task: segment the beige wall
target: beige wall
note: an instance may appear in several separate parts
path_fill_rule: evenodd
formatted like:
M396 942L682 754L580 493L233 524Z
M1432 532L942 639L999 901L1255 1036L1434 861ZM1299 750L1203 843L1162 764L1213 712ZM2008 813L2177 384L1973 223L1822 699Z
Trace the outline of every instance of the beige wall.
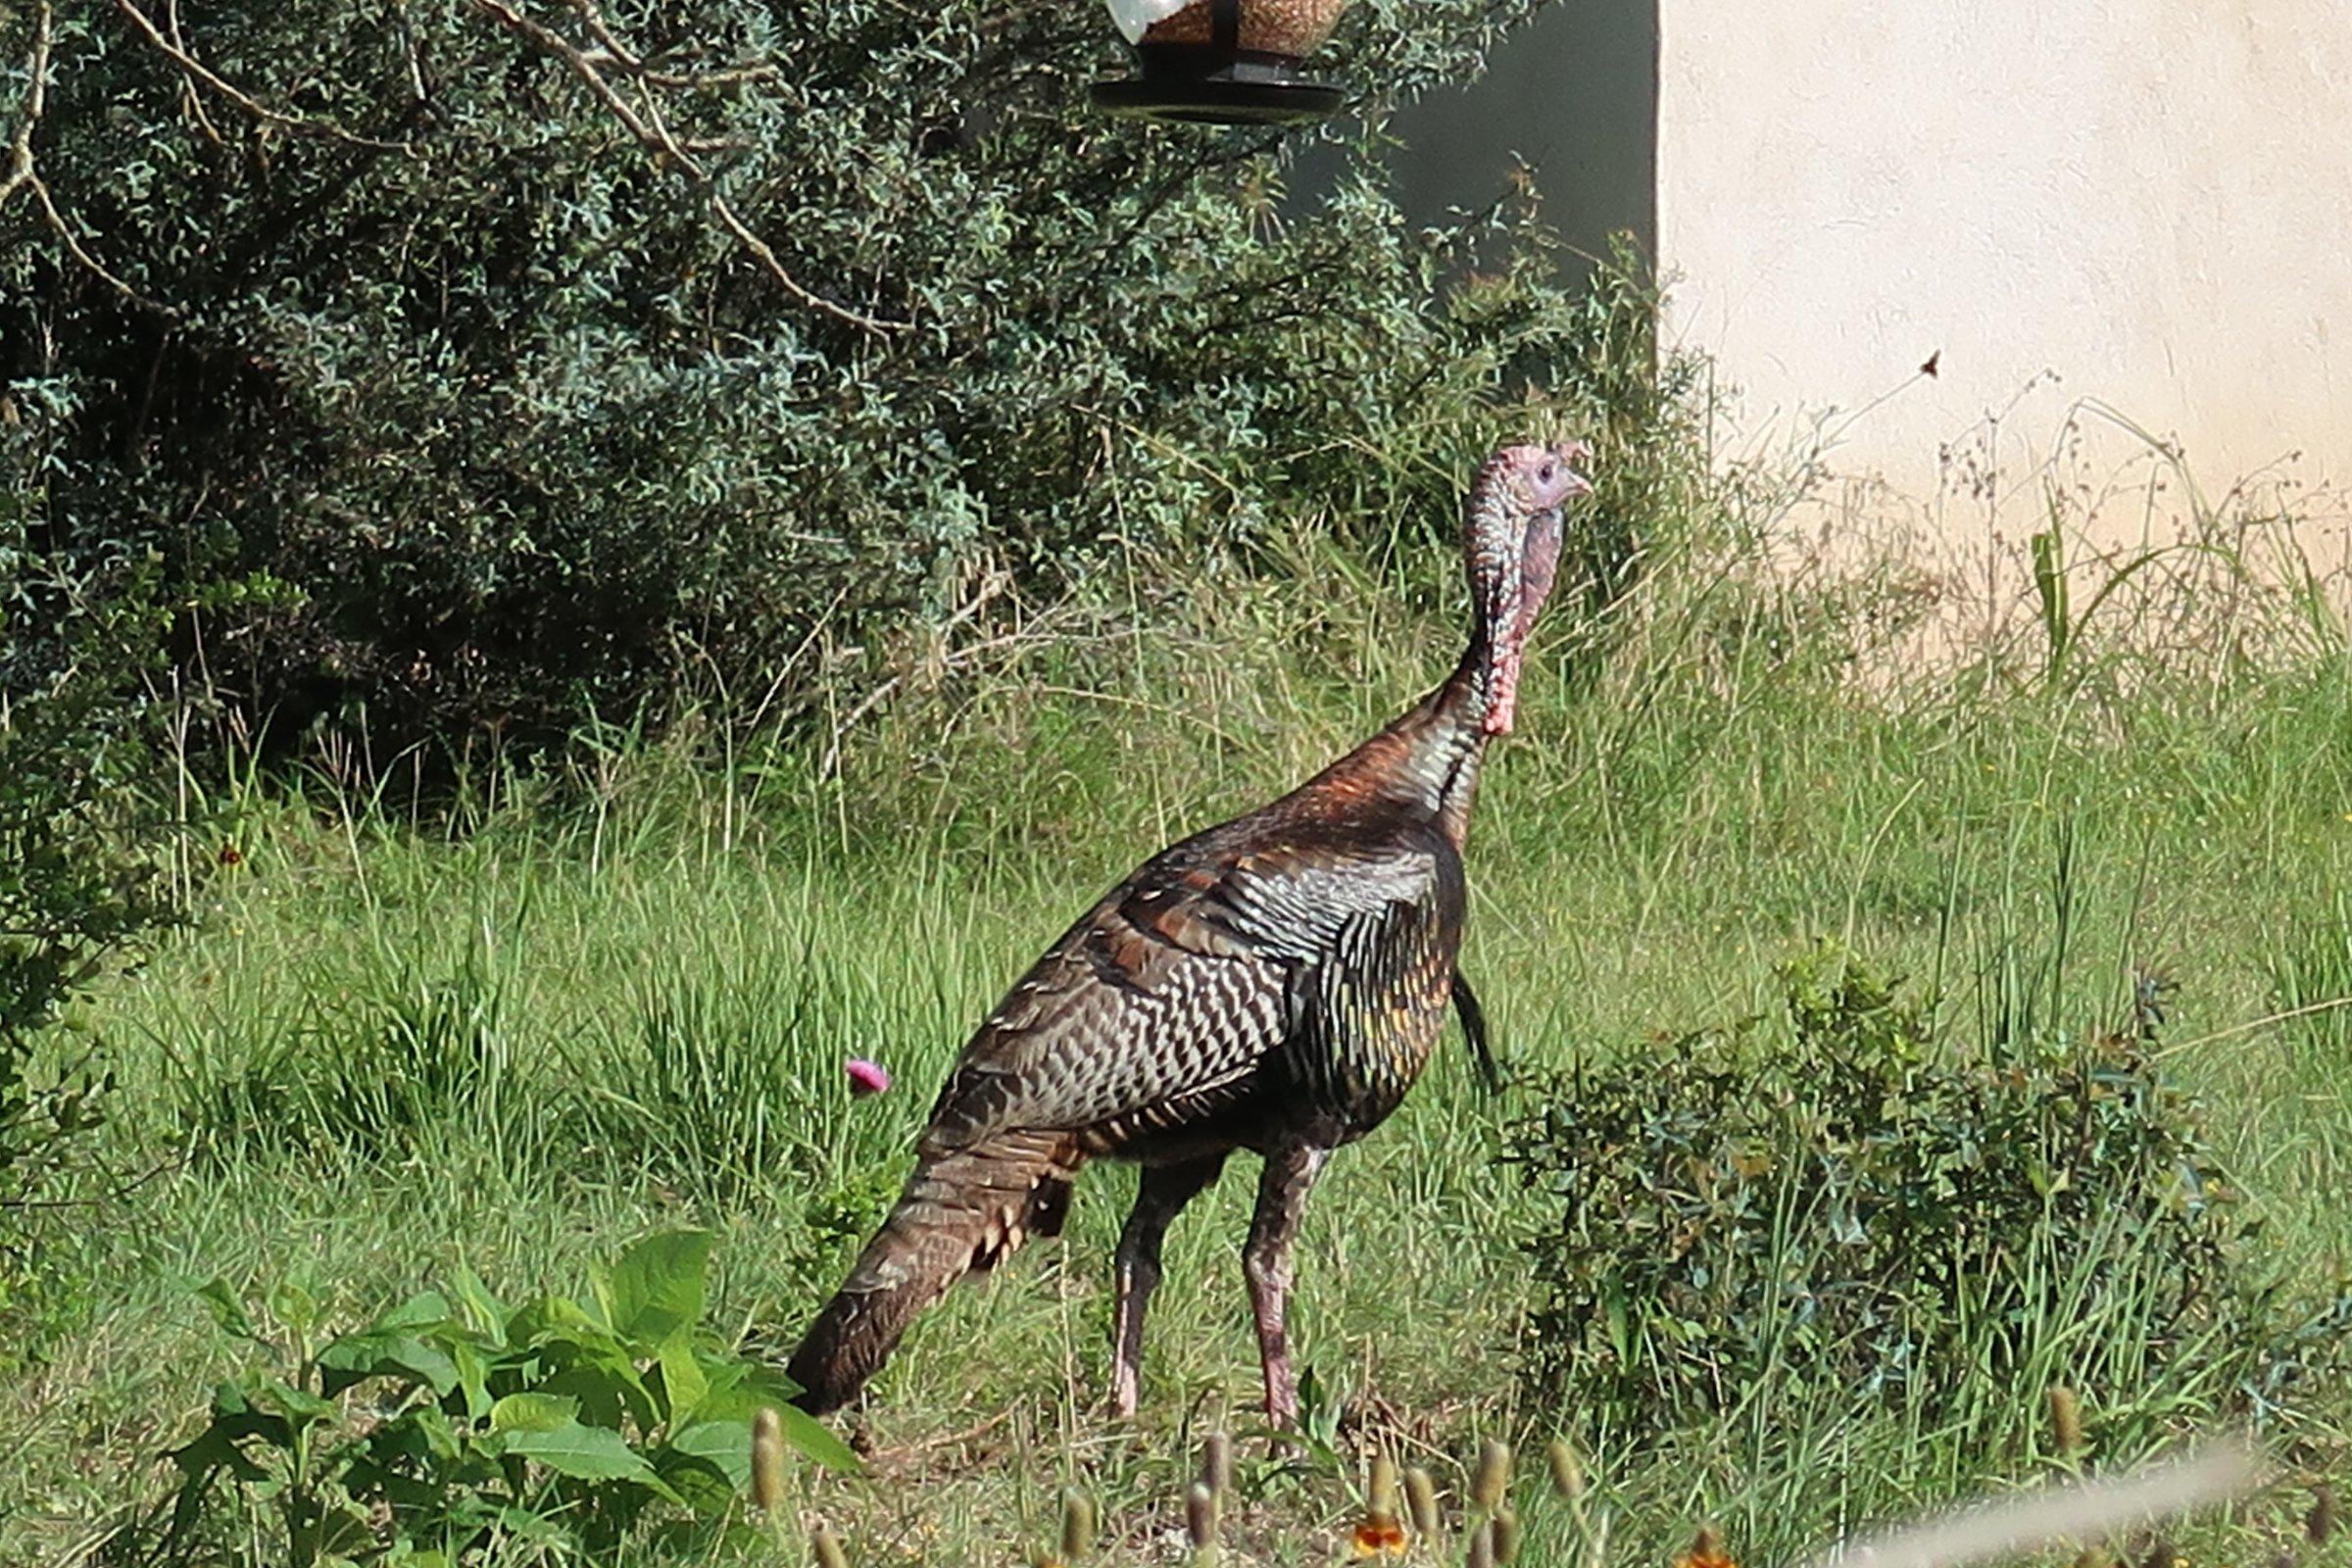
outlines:
M2352 483L2352 0L1660 0L1656 215L1659 260L1674 285L1671 332L1711 352L1740 391L1728 433L1734 449L1784 451L1817 429L1838 434L1828 462L1842 472L1884 474L1898 498L1951 493L1940 448L1992 445L2008 479L2051 456L2079 400L2095 399L2182 447L2207 490L2303 452L2288 467L2307 481ZM2130 443L2094 418L2064 464L2097 473ZM1939 376L1928 381L1914 368L1939 350Z

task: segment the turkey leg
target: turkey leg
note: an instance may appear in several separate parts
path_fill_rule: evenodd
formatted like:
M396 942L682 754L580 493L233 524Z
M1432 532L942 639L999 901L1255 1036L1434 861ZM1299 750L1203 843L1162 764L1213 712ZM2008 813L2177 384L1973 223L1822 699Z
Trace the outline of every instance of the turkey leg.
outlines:
M1287 1351L1287 1299L1294 1276L1292 1254L1305 1197L1329 1156L1329 1150L1297 1145L1278 1148L1266 1155L1255 1210L1244 1261L1256 1321L1265 1390L1265 1410L1276 1428L1295 1428L1298 1414L1296 1386Z
M1134 1415L1139 1401L1144 1321L1149 1301L1161 1277L1161 1247L1166 1230L1181 1210L1219 1176L1226 1155L1222 1152L1187 1161L1142 1167L1137 1196L1116 1250L1111 1414L1121 1418Z

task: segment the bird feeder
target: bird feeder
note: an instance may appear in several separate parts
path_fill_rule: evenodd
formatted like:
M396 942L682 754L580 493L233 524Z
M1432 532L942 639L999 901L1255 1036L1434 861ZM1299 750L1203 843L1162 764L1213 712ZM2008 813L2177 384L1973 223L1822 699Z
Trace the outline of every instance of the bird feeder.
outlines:
M1303 63L1328 37L1348 0L1108 0L1113 17L1136 54L1138 73L1131 78L1096 82L1091 93L1094 105L1109 113L1164 121L1234 124L1279 124L1328 118L1345 98L1339 86L1311 79Z

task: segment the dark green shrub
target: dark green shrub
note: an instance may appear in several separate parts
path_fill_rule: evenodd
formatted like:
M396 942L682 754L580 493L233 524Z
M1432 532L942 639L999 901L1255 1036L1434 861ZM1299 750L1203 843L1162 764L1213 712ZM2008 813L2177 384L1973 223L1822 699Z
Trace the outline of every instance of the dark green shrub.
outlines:
M10 1311L42 1283L29 1205L99 1119L109 1077L88 1045L41 1051L64 1009L114 964L129 960L150 934L177 917L161 850L174 829L169 813L153 805L155 720L141 679L153 673L160 645L152 562L134 556L92 560L73 570L41 546L35 521L42 502L37 489L0 490L0 1313L11 1314L10 1343L23 1347L24 1324ZM0 450L16 451L16 433L0 425Z
M1528 200L1446 233L1411 232L1360 165L1311 211L1285 210L1276 136L1141 127L1091 116L1083 84L1122 61L1099 7L989 0L782 7L733 0L614 9L483 3L428 8L249 7L173 20L178 61L127 4L57 15L35 166L57 212L25 198L0 207L0 378L50 471L42 524L72 553L155 550L197 608L180 624L183 656L252 712L287 725L365 703L376 741L668 714L687 693L787 707L835 658L876 657L892 631L970 603L984 581L1057 595L1157 548L1197 560L1303 514L1381 540L1403 518L1446 527L1455 483L1494 437L1538 423L1515 400L1643 409L1647 349L1597 327ZM1333 67L1398 96L1472 73L1485 46L1541 0L1370 0L1352 10ZM1595 528L1622 558L1644 498L1622 489ZM17 26L6 51L21 116L31 27Z
M2081 1387L2110 1420L2166 1418L2275 1401L2308 1371L2335 1366L2342 1303L2316 1317L2289 1304L2275 1267L2257 1253L2261 1226L2220 1170L2193 1104L2166 1085L2141 1040L2113 1036L2082 1045L2011 1044L1996 1056L1969 1055L1934 1039L1923 1006L1848 954L1828 945L1784 968L1785 1014L1640 1047L1545 1085L1544 1110L1515 1129L1513 1155L1543 1196L1543 1225L1526 1243L1539 1293L1532 1318L1532 1368L1543 1384L1613 1430L1673 1431L1746 1404L1907 1408L1939 1427L1995 1422L1994 1437L2027 1431L2045 1384Z

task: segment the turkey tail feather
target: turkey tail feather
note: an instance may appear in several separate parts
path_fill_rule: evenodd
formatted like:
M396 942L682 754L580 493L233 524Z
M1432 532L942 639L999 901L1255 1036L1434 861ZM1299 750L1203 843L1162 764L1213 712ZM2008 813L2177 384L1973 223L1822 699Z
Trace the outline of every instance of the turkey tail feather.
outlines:
M883 1364L912 1321L968 1272L992 1268L1032 1234L1058 1234L1080 1154L1065 1135L1010 1135L971 1148L922 1157L896 1206L864 1250L843 1286L817 1316L788 1364L787 1375L802 1388L794 1402L812 1415L830 1412L849 1402Z

